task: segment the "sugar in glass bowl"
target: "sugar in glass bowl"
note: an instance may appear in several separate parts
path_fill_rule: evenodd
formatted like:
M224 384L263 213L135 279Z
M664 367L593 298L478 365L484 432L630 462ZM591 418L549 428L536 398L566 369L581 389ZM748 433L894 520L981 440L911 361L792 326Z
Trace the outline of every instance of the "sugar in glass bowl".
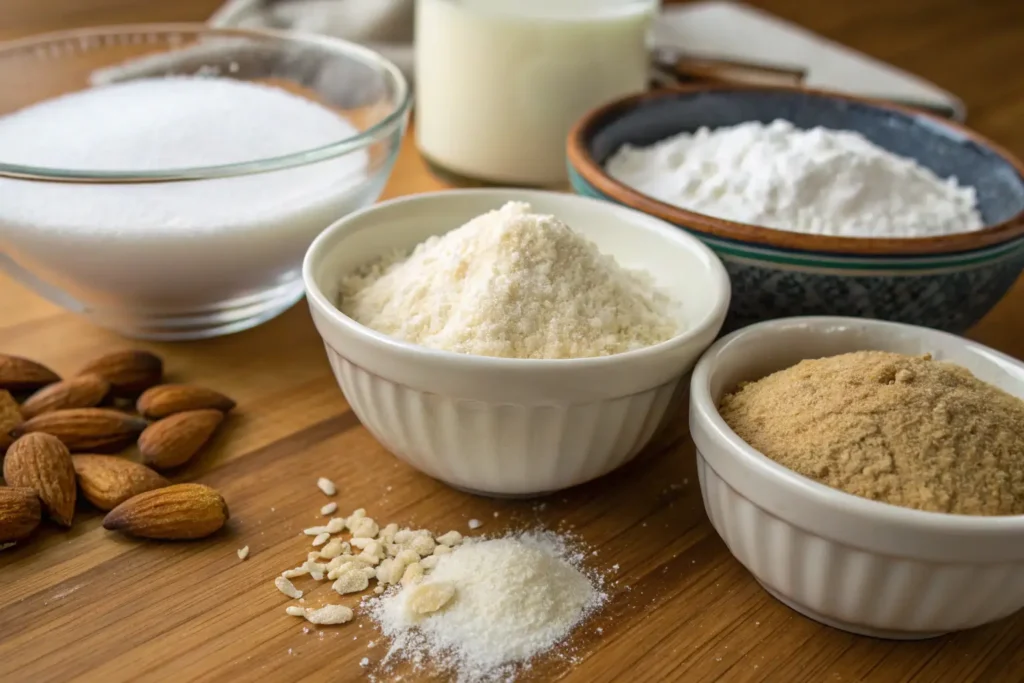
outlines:
M410 109L409 88L398 68L373 51L341 40L279 32L219 29L198 25L163 24L96 28L62 32L5 43L0 54L0 268L37 293L95 323L137 339L180 340L212 337L250 328L283 312L303 296L301 265L307 246L329 223L377 200L393 167ZM140 103L178 102L173 87L180 87L209 120L194 115L149 115ZM88 98L89 124L79 115L67 126L66 99L18 115L14 112L73 93L80 112ZM78 125L106 126L101 134L77 135ZM120 136L131 120L135 140ZM222 122L203 130L203 120Z

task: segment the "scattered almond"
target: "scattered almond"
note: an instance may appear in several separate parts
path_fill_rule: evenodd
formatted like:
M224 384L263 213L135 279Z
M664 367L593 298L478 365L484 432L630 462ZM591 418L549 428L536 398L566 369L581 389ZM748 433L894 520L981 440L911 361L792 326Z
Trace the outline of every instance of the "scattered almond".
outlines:
M0 390L0 455L13 443L14 439L12 434L15 429L22 421L22 416L18 404L9 392L5 390Z
M280 592L288 597L295 599L301 598L303 596L303 592L294 586L289 579L283 576L280 576L275 579L274 585Z
M337 492L337 488L333 481L324 477L320 477L317 482L317 486L321 491L323 493L328 496L334 496Z
M166 469L183 465L193 457L211 437L224 418L224 414L218 410L206 409L173 414L152 424L144 430L137 441L144 463L156 469Z
M72 460L82 494L89 502L102 511L109 511L131 498L144 492L170 486L169 481L148 467L119 457L103 455L73 455Z
M107 514L102 526L106 529L144 538L174 540L198 539L208 536L219 530L230 517L226 503L219 493L207 485L193 484L178 484L140 494L122 503Z
M413 589L406 603L408 610L416 615L423 616L439 611L449 603L455 594L455 587L452 583L439 581L431 583L422 584Z
M32 433L18 438L9 448L3 463L3 474L8 485L15 487L27 487L35 490L53 521L69 528L74 514L76 497L75 472L68 449L58 438L44 433Z
M238 559L242 561L246 560L249 555L250 550L248 545L244 546L236 551Z
M42 432L58 437L72 452L116 452L131 444L147 426L148 422L142 418L108 408L75 408L43 413L26 421L13 431L15 436L37 432Z
M164 384L149 388L139 397L136 406L138 412L147 418L160 419L176 413L209 409L228 412L236 406L235 402L223 394L200 386L180 384Z
M0 354L0 389L13 392L32 391L52 383L60 381L60 377L50 369L38 363L21 357L4 354Z
M22 540L30 535L39 524L41 520L41 507L38 495L34 489L25 487L0 487L0 543L4 543Z
M110 390L109 382L97 375L82 375L48 385L37 391L24 401L21 406L21 413L25 420L44 413L63 409L95 407L101 403Z
M134 396L153 386L161 383L163 374L163 361L157 356L149 352L136 350L127 350L106 354L86 364L77 374L97 374L109 382L114 394L118 396Z

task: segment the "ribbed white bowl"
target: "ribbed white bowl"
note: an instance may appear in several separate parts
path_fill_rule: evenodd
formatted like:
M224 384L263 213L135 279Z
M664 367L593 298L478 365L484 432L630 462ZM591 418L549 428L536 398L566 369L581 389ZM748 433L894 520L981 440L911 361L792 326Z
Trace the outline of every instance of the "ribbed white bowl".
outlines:
M695 238L654 218L608 203L568 194L509 190L470 190L418 195L385 203L338 221L312 244L303 269L312 315L341 388L359 420L386 448L419 470L459 488L494 495L533 495L570 487L605 474L629 461L648 443L665 414L684 377L720 329L730 300L728 278L719 260ZM682 301L689 331L657 346L609 357L567 360L520 360L482 357L439 351L401 342L366 328L341 313L335 305L340 276L394 248L410 248L433 234L440 234L510 200L530 201L535 210L560 217L626 266L646 268L659 283Z
M1024 607L1024 517L973 517L916 511L866 500L823 486L780 466L748 446L726 425L717 412L718 401L740 381L756 379L806 358L823 357L856 350L875 349L911 354L931 353L934 357L963 365L979 377L1019 396L1024 396L1024 364L988 348L949 334L906 325L848 318L790 318L751 326L725 337L712 346L697 364L692 378L690 419L704 504L710 520L735 557L778 599L814 620L855 633L890 638L922 638L981 625L1002 618Z

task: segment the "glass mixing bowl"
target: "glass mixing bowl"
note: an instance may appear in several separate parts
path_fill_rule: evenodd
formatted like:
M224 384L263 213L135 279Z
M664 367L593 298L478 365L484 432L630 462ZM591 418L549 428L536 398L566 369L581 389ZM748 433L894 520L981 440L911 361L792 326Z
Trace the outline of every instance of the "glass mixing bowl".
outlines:
M410 110L409 88L398 68L373 51L344 41L318 36L165 24L93 28L43 35L0 45L0 116L71 92L142 78L182 76L244 80L278 87L327 107L347 119L358 132L323 145L278 156L212 166L165 169L60 168L31 166L0 151L0 267L21 283L59 305L129 337L159 340L184 340L217 336L250 328L283 312L302 297L301 264L305 251L314 238L333 221L377 200L393 167ZM215 221L199 215L200 230L190 223L206 198L214 198L221 215ZM67 144L66 137L41 135L39 146ZM176 131L156 131L173 141Z

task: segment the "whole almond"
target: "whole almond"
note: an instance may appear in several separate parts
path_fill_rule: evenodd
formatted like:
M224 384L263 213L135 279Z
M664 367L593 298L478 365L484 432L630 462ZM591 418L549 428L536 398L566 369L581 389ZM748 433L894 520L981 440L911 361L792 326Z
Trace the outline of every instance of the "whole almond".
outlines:
M201 386L178 384L164 384L147 389L139 398L136 405L137 412L148 418L160 419L176 413L197 410L212 409L227 413L236 406L235 402L223 394Z
M104 511L109 511L128 499L145 492L169 486L169 481L146 466L119 457L104 455L72 455L72 461L81 491L85 498L97 508Z
M116 410L104 408L76 408L43 413L19 425L13 432L15 436L38 432L43 432L58 437L72 452L115 452L131 444L149 424L145 419Z
M60 381L60 377L50 369L38 363L21 357L4 354L0 354L0 389L14 392L31 391L52 383Z
M0 487L0 543L4 543L18 541L28 537L41 522L41 507L38 495L34 489L22 487Z
M183 540L203 538L212 534L221 528L229 517L228 507L220 494L210 487L199 484L178 484L140 494L124 502L108 513L103 522L104 528L143 538L170 540Z
M66 527L70 527L75 508L76 495L75 472L68 449L58 438L44 433L31 433L17 439L9 448L3 463L3 476L10 486L32 488L37 493L52 520Z
M110 384L99 375L91 374L71 378L49 385L37 391L24 401L21 406L21 413L26 420L44 413L64 409L94 407L100 404L110 390Z
M128 350L110 353L100 357L85 365L78 374L95 374L101 376L110 383L113 393L118 396L136 396L144 390L161 382L163 374L163 361L157 356L149 352L136 350Z
M22 421L22 416L18 404L9 392L5 390L0 390L0 455L13 443L14 439L13 432Z
M207 409L177 413L149 425L138 438L138 445L144 464L157 469L165 469L183 465L195 455L211 437L224 418L224 414L218 410Z

